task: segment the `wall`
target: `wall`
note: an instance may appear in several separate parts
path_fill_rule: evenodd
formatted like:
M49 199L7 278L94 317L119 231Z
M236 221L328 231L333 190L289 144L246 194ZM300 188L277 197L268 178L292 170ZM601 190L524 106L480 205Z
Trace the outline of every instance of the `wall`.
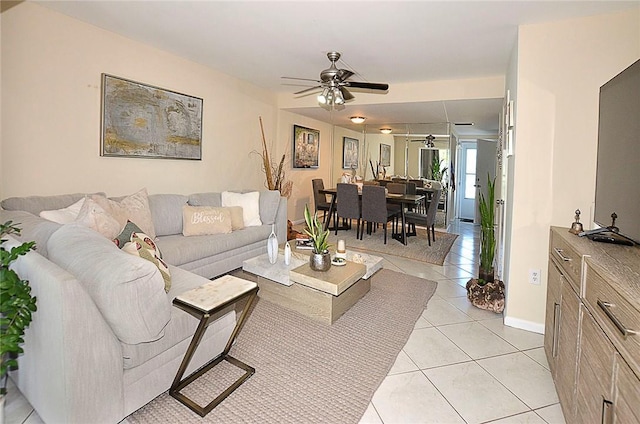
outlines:
M26 1L2 13L2 113L0 179L0 197L58 194L71 192L102 191L114 196L131 193L145 186L150 193L186 193L232 189L261 189L264 184L260 158L250 151L261 151L259 116L263 117L267 139L274 139L278 125L277 99L274 94L203 66L62 15ZM203 98L202 161L100 157L101 72Z
M627 12L542 24L521 26L519 32L517 58L517 102L515 152L513 160L513 178L512 217L509 233L511 250L508 260L508 291L506 323L542 332L544 320L549 225L568 227L572 221L575 209L590 211L595 191L595 181L599 87L640 57L640 7ZM529 269L542 269L543 280L540 286L528 284Z

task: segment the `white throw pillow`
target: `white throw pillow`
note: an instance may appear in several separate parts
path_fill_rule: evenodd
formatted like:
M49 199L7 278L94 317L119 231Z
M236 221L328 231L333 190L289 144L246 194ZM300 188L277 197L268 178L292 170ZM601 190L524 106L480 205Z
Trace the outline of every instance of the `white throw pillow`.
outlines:
M238 206L242 207L244 224L246 227L251 226L261 226L262 222L260 218L259 202L260 196L259 192L238 193L225 191L221 193L222 207Z
M100 205L91 198L89 197L83 200L83 204L75 222L94 230L111 240L117 237L121 231L122 227L119 222Z
M80 211L85 200L86 199L82 198L75 203L65 208L56 210L44 210L40 212L39 216L45 219L61 224L67 224L75 221Z

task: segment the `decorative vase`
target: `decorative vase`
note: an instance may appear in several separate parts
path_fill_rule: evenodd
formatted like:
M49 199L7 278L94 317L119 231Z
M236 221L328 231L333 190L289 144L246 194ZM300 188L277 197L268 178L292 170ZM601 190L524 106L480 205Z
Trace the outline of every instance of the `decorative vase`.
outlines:
M330 252L326 251L322 253L317 253L313 250L310 256L310 266L312 270L319 271L326 271L330 269L331 265L331 257Z
M284 261L285 265L289 265L291 260L291 248L289 243L288 240L285 244L284 251Z
M486 283L493 283L494 281L494 268L492 267L491 269L487 270L481 267L479 269L479 280L481 280Z
M267 251L269 262L274 265L277 261L278 253L278 242L277 237L275 233L275 224L272 224L272 230L268 238L267 243Z

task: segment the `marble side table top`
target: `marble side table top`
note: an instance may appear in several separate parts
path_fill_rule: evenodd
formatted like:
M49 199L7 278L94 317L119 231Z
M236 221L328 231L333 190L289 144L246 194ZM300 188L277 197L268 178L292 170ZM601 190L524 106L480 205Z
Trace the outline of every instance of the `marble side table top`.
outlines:
M183 303L191 306L203 312L210 312L218 306L251 290L257 286L256 283L229 275L225 275L201 286L183 293L175 298L177 300Z

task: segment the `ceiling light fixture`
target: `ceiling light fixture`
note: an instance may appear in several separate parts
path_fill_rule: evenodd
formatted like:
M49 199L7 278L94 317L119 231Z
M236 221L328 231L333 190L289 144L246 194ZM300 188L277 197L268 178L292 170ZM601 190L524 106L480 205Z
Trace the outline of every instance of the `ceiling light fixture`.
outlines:
M390 134L392 133L392 129L390 128L382 128L380 129L381 133L386 134Z
M357 116L353 116L351 117L350 118L351 122L355 124L360 124L364 122L366 118L365 117Z

